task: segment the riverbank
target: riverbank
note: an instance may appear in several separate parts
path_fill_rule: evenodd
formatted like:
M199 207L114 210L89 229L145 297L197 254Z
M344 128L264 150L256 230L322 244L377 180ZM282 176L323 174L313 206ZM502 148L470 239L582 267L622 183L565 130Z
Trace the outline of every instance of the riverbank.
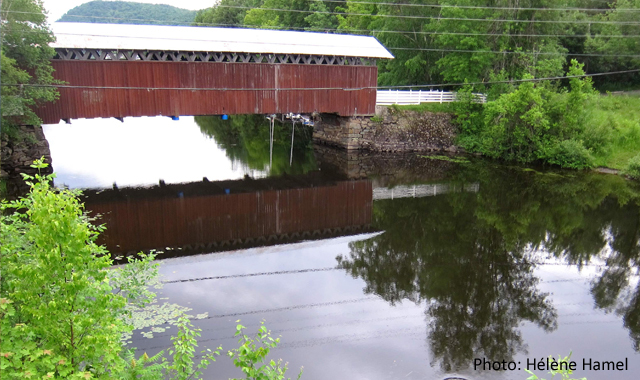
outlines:
M617 95L603 94L586 100L582 122L578 135L578 139L587 149L592 159L591 166L600 169L604 168L619 171L625 170L630 160L640 154L640 96L635 94L631 95ZM405 111L456 114L458 110L456 103L426 103L419 105L393 106L396 110ZM466 133L462 131L457 140L457 144L471 152L479 152L478 146L473 146L481 136L483 128L479 126L474 133ZM483 115L477 115L476 120L480 123L484 122ZM479 105L480 113L484 107Z

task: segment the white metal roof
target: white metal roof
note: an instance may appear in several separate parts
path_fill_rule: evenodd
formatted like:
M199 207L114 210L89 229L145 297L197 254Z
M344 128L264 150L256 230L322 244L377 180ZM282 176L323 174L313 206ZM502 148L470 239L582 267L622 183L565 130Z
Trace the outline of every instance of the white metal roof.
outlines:
M58 40L52 46L58 48L73 48L141 50L189 51L256 53L297 54L342 56L377 58L393 58L392 54L374 37L307 32L249 29L143 25L83 23L59 23L52 24L52 30Z

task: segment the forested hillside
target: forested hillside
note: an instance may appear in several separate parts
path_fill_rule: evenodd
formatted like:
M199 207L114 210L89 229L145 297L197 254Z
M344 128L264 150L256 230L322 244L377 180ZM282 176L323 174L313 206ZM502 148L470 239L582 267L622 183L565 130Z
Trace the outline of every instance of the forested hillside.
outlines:
M72 9L62 16L58 21L67 22L108 23L137 24L174 25L189 25L194 19L196 12L163 4L148 4L132 2L117 1L102 1L98 0L83 4Z

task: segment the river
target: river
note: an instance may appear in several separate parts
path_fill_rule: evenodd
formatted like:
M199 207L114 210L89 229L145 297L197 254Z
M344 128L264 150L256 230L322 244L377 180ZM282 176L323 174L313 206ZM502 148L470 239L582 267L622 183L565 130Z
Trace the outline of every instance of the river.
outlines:
M86 209L101 216L108 229L101 240L114 254L154 249L160 252L159 261L164 286L158 293L154 316L144 315L129 344L150 355L170 346L176 326L163 320L176 310L186 309L194 325L202 330L199 349L221 346L227 350L238 346L235 329L238 319L252 335L262 321L282 342L269 356L288 362L292 379L304 365L303 379L525 379L527 362L570 353L578 368L574 375L592 380L636 380L640 371L640 187L618 176L502 165L474 158L346 152L312 145L310 128L298 125L291 154L291 124L277 125L272 153L270 149L268 125L261 116L221 118L128 118L124 120L81 120L43 127L51 148L57 185L85 189ZM242 377L229 358L223 355L207 369L204 378ZM583 370L583 361L627 361L627 370L609 371ZM515 370L499 371L474 367L474 359L511 362Z

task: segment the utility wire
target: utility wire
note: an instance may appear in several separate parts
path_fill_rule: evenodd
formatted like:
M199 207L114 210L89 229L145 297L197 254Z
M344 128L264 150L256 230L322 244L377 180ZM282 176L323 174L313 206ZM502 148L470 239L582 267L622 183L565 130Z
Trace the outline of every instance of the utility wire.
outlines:
M612 21L590 20L569 20L565 21L559 20L539 20L495 19L446 17L423 16L407 15L375 15L363 13L332 12L324 11L293 10L277 8L256 8L241 6L219 5L219 7L238 9L259 9L267 11L318 14L324 14L344 16L359 16L370 17L393 18L446 21L454 20L461 21L494 22L529 23L575 24L600 24L623 25L640 25L640 21ZM95 16L67 15L67 17L114 19L132 21L153 21L167 23L163 20L133 19ZM17 11L5 11L5 13L34 14L36 12Z
M435 88L453 86L477 85L513 83L536 82L550 80L558 80L576 78L592 77L631 73L640 72L640 69L578 75L572 75L542 78L520 79L497 81L460 83L411 85L389 86L364 86L355 88L333 87L316 87L312 88L308 87L298 88L209 88L187 87L139 87L117 86L102 86L46 84L2 84L2 86L16 86L54 88L75 88L94 89L117 90L143 90L148 91L165 90L204 91L304 91L327 90L359 91L369 89L389 89L412 88Z
M463 5L439 4L417 4L380 2L354 1L349 0L345 5L352 4L374 5L377 6L381 5L388 6L419 8L439 8L443 9L447 8L460 9L474 9L497 10L504 10L519 11L523 10L546 11L573 11L596 12L606 12L615 10L622 11L628 11L635 12L640 11L638 8L610 8L606 9L600 8L581 8L575 7L555 8L551 7L547 8L525 7L493 7L485 6ZM314 0L327 3L345 3L345 0ZM601 0L602 2L611 3L611 0ZM211 7L214 8L221 5Z
M482 50L447 49L429 48L416 48L394 47L386 47L387 49L396 50L421 51L444 52L476 53L505 54L516 54L539 55L560 55L565 54L569 56L601 57L617 57L636 58L640 58L640 55L634 54L616 54L594 53L572 53L550 52L513 51L504 51Z
M217 7L236 9L258 9L266 11L283 12L318 14L324 14L340 16L358 16L373 17L392 18L415 19L450 20L470 21L489 22L503 22L526 23L555 23L598 24L607 24L630 25L640 25L640 22L628 21L575 20L571 21L549 20L531 20L495 19L462 18L452 17L444 17L405 15L370 14L366 13L333 12L327 11L296 10L277 8L255 8L243 6L225 5L218 5Z
M386 49L412 51L452 52L475 53L508 54L552 55L561 55L561 52L539 52L517 51L470 50L462 49L419 48L407 47L385 47ZM211 40L199 39L178 39L163 37L142 37L127 35L113 35L89 34L65 33L58 33L57 35L84 36L89 37L129 38L137 39L162 40L198 42L212 42ZM586 56L609 57L623 57L640 58L640 54L618 54L596 53L565 53L570 56ZM361 49L372 49L369 47L363 46L341 45L334 45L332 46L338 48ZM279 45L294 46L301 46L308 47L308 44L288 43L279 43ZM273 42L254 41L249 43L259 45L273 45ZM226 42L230 43L239 42L234 40L217 40L213 42L225 43ZM96 49L86 48L88 50L107 50L106 48L102 49L100 48ZM111 49L114 50L132 50L130 49ZM262 54L272 54L266 52Z
M354 35L353 32L361 32L369 34L383 34L387 33L391 34L430 35L449 35L472 36L493 36L516 37L552 37L575 38L640 38L640 34L622 35L607 35L597 34L593 35L573 34L520 34L498 33L481 33L459 32L428 31L396 30L362 29L335 29L325 28L310 30L300 27L270 26L266 29L240 24L201 23L196 26L206 26L228 28L259 29L263 30L282 29L315 33L322 32L339 32L334 34ZM69 33L61 32L54 35L90 36L101 37L107 37L106 35L96 34L89 34ZM115 36L114 36L109 35L108 37L118 37L158 39L165 39L176 40L172 38L156 37ZM45 33L46 31L40 30L35 31L21 31L21 33ZM167 26L193 26L191 25L182 24L180 25L164 25ZM210 41L206 40L188 39L188 41ZM161 21L159 20L140 20L143 21ZM101 18L112 19L109 17L103 17L95 16ZM161 25L149 25L152 26L163 26ZM137 26L143 24L133 24ZM89 18L94 16L85 16ZM121 24L124 25L132 25L130 24Z
M381 34L385 33L433 35L450 35L473 36L493 36L516 37L563 37L586 38L586 35L550 34L518 34L496 33L475 33L426 31L417 31L369 30L350 30L322 29L327 31L344 32L350 32L359 31L371 33ZM100 34L90 34L76 33L60 32L55 34L56 36L61 35L77 36L100 37L127 38L153 39L164 40L176 40L175 38L163 37L150 37L126 36L120 36ZM640 33L633 35L589 35L588 38L640 38ZM234 28L243 26L236 24L214 24L217 26L228 26ZM211 40L199 39L178 39L185 41L196 41L211 42ZM42 33L45 31L24 31L24 33ZM216 42L237 42L237 40L230 41L216 40ZM363 36L347 33L334 33L337 34ZM314 31L308 31L303 28L293 28L309 32L316 32ZM250 42L258 44L269 42ZM289 44L296 45L309 46L304 44ZM256 28L244 28L247 29L258 29Z

